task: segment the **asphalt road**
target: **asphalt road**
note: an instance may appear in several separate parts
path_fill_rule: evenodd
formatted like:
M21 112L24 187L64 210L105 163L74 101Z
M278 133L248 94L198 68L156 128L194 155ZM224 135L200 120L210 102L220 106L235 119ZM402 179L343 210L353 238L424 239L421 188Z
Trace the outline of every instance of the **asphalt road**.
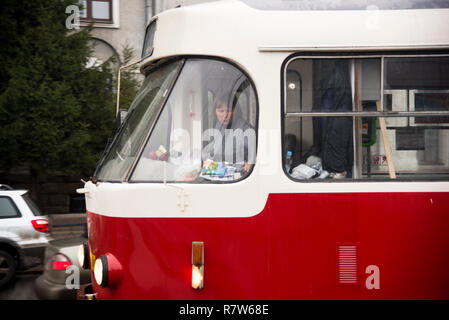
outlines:
M15 279L10 282L9 284L2 288L0 288L0 300L39 300L35 292L34 285L35 280L43 272L34 270L30 271L22 272L17 274Z

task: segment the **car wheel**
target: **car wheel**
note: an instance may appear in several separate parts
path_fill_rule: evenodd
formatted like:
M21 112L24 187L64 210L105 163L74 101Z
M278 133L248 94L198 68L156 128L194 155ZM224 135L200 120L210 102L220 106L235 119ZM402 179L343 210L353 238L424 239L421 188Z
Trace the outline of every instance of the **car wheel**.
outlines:
M8 252L0 250L0 287L1 287L9 282L14 277L16 269L16 264L15 266L14 258Z

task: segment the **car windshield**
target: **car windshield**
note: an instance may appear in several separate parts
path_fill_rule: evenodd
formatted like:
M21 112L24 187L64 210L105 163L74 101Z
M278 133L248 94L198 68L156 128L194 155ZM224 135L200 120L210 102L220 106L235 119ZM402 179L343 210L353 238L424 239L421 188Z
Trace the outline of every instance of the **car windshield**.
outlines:
M182 61L175 61L156 68L147 76L139 92L131 105L127 116L124 123L115 137L109 149L100 163L96 173L97 180L118 181L123 181L127 172L134 161L136 155L150 129L167 94L181 65Z

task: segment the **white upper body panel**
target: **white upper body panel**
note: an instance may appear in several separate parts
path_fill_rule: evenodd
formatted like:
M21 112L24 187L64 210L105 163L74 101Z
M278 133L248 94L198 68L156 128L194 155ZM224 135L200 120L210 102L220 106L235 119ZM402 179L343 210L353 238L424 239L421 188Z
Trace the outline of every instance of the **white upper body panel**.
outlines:
M271 11L254 9L237 0L229 0L178 8L166 11L157 16L157 30L154 42L154 53L148 60L174 55L187 54L222 56L238 61L250 60L261 51L321 51L330 50L344 51L372 49L373 50L423 48L449 48L449 9L401 10L370 10L360 11L356 10L318 11Z

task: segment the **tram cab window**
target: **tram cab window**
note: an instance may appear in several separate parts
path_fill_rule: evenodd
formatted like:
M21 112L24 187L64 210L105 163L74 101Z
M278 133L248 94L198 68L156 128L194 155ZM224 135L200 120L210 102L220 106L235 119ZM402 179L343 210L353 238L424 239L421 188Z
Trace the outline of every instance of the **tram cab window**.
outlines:
M229 63L217 60L192 58L186 60L170 94L152 130L130 179L133 182L189 182L200 183L231 182L245 178L251 171L255 162L256 150L256 125L257 103L255 92L251 82L244 73Z
M283 158L284 168L290 177L299 181L320 181L332 179L428 179L447 180L449 176L449 56L431 57L398 57L380 56L376 58L335 58L293 59L286 65L284 83L284 153ZM300 102L293 91L295 87L288 75L294 72L300 74L301 84Z

